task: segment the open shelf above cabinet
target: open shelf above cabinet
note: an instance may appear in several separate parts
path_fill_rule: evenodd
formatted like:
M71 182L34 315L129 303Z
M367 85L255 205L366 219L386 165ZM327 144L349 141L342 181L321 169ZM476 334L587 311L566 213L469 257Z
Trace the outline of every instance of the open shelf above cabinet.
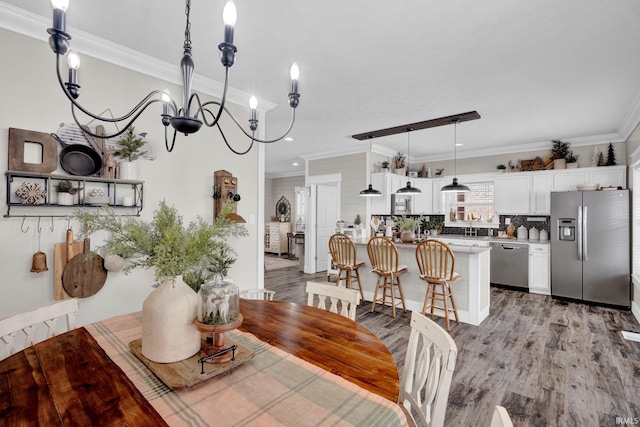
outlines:
M69 208L110 206L119 210L118 214L124 216L139 216L143 208L143 191L144 181L52 174L40 174L28 172L12 171L6 171L6 203L7 209L4 217L66 217L70 215ZM70 181L73 189L70 203L63 204L56 190L56 186L63 181ZM25 187L22 197L16 194L16 190ZM46 214L39 209L46 208Z

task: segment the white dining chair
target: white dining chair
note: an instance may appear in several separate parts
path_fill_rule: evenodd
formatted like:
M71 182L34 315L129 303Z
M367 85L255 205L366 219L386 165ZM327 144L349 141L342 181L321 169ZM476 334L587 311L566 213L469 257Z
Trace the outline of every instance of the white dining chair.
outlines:
M495 406L495 407L490 427L513 427L511 419L505 407L499 406Z
M39 326L46 325L46 338L50 338L65 331L75 329L75 313L79 311L78 299L68 299L48 306L41 307L33 310L0 320L0 338L4 345L0 357L0 361L13 354L16 350L18 351L28 347L42 340L38 339L41 335ZM66 330L59 329L57 323L57 319L66 317ZM22 346L16 346L16 339L20 333L25 335L25 339Z
M239 296L244 299L261 300L267 300L272 301L275 295L275 291L268 290L262 289L251 289L245 290L240 292Z
M399 403L403 405L416 423L424 426L435 427L443 426L451 382L457 355L457 347L451 336L444 329L428 318L418 312L413 311L410 323L411 330L404 367L400 384Z
M314 306L334 313L338 313L350 319L355 321L356 313L356 308L360 301L360 291L353 289L342 288L335 285L321 283L309 281L306 286L306 291L308 295L307 305ZM318 305L313 304L317 296ZM341 305L340 312L338 306L338 302Z

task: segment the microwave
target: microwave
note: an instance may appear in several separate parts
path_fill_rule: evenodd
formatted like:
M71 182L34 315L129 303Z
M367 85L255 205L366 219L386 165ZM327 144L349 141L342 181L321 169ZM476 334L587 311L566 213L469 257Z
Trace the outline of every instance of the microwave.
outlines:
M391 213L394 215L407 215L412 213L412 195L392 194L391 197Z

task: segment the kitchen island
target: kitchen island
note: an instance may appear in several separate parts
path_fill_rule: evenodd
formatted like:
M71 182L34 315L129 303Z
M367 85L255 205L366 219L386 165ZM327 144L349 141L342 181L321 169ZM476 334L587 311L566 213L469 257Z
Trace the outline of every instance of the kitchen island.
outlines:
M478 325L489 315L490 297L490 247L450 245L455 257L455 271L462 276L458 281L451 286L460 322ZM406 305L408 310L421 312L423 305L427 287L427 283L419 278L419 272L415 255L416 244L396 243L399 256L399 264L407 265L407 272L400 277ZM378 276L371 271L371 265L367 251L367 240L354 240L357 247L357 262L364 262L365 266L359 269L361 281L366 301L372 301ZM377 310L382 309L379 304Z

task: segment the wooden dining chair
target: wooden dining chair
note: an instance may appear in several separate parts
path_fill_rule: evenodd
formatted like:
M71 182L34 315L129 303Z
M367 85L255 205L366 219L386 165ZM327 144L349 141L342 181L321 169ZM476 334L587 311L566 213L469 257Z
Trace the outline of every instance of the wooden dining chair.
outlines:
M400 276L407 272L407 265L399 265L397 247L390 239L381 236L371 237L367 245L367 248L373 272L378 275L371 311L373 312L378 301L384 306L389 302L392 308L392 315L396 318L396 308L397 304L396 299L399 299L404 312L406 308L400 280ZM378 298L379 289L382 288L382 296ZM395 293L397 288L398 294Z
M262 289L251 289L245 290L240 292L239 296L244 299L261 300L267 300L272 301L275 295L275 291L268 290Z
M444 421L450 387L457 356L457 347L453 339L446 331L433 321L421 314L413 311L410 323L411 329L405 362L400 384L399 403L404 406L416 424L433 427L440 427L444 425Z
M490 427L513 427L511 419L505 407L499 406L495 406L495 407Z
M356 259L356 249L355 245L349 236L338 232L330 237L328 244L332 260L337 267L339 271L336 283L338 287L343 280L347 289L352 289L356 283L362 299L364 301L364 295L361 284L358 269L364 266L364 262L358 263Z
M21 350L43 340L39 339L44 333L42 326L46 326L46 338L50 338L59 334L65 331L71 330L76 328L75 321L75 313L79 311L78 299L68 299L48 306L42 307L23 313L18 314L11 317L0 320L0 338L4 344L0 357L0 361L13 354L17 350ZM58 318L66 317L66 330L59 329L57 322ZM19 333L25 334L25 339L21 346L16 346L16 338Z
M350 319L355 321L356 315L356 308L360 301L360 293L356 290L343 288L328 284L309 281L306 286L306 291L308 295L307 305L317 307L334 313L338 313ZM317 296L317 305L314 304ZM340 302L340 312L338 305Z
M419 270L419 277L428 284L422 311L422 314L426 314L429 308L429 315L445 318L447 331L450 331L450 314L453 314L456 322L459 322L458 315L453 295L451 289L451 284L460 279L460 275L454 271L455 265L455 258L452 251L448 245L440 241L429 239L421 242L416 248L415 254ZM441 311L445 314L434 313L435 310ZM441 302L443 305L437 305L436 302Z

